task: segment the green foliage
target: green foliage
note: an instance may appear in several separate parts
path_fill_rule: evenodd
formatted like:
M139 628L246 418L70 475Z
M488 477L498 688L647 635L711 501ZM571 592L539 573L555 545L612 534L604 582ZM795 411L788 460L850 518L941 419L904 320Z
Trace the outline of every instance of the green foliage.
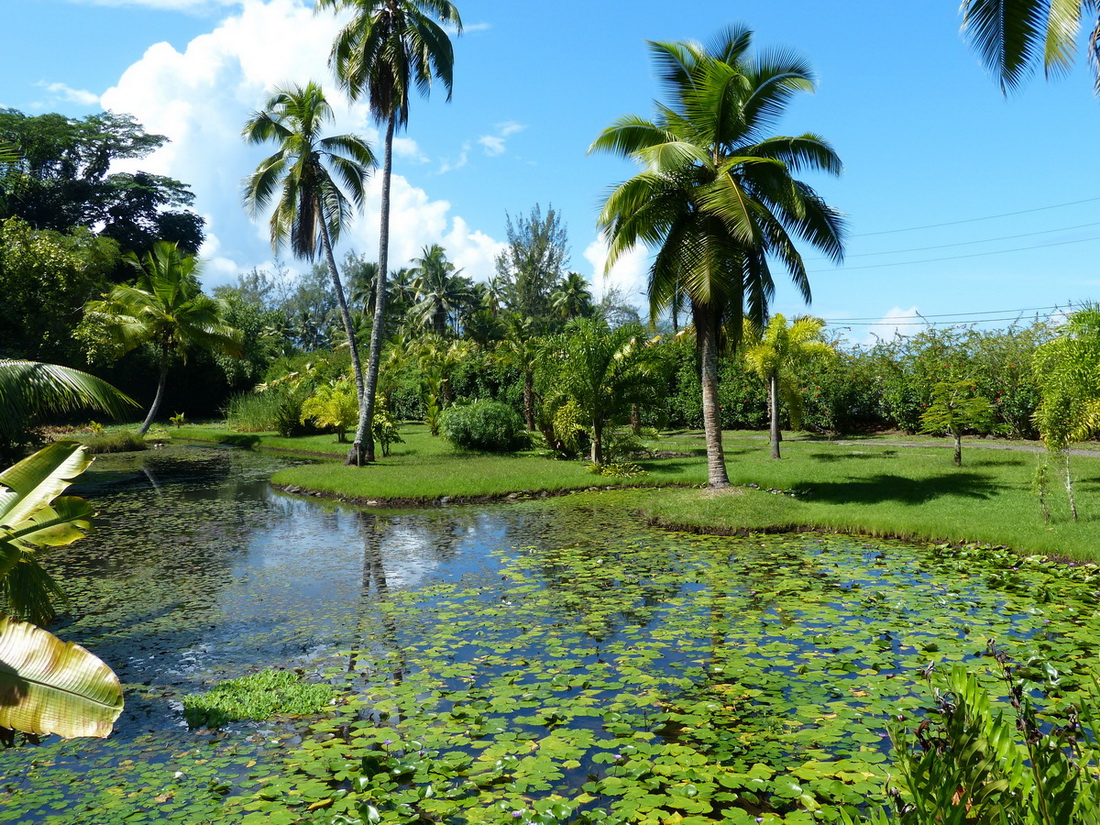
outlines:
M285 401L285 394L277 390L269 390L262 392L248 392L235 394L228 399L224 411L228 427L238 432L257 432L272 431L276 429L276 422L280 415L280 410Z
M195 199L187 185L173 179L144 172L109 172L115 162L144 158L167 142L165 136L146 134L140 124L129 115L104 112L78 120L57 114L28 116L13 109L0 109L0 137L15 147L19 158L4 173L4 188L9 196L0 201L0 218L18 216L37 229L64 231L83 226L117 242L122 249L140 254L149 251L157 239L177 244L188 253L197 254L203 240L204 219L189 208Z
M121 452L127 452L140 451L148 448L144 438L134 430L123 429L110 432L104 432L94 433L90 436L81 436L77 439L85 448L89 454L94 455Z
M1035 353L1034 370L1041 389L1042 399L1035 414L1035 419L1043 440L1052 451L1063 450L1071 444L1088 439L1100 431L1100 306L1091 305L1074 313L1057 336L1039 347Z
M976 394L976 388L969 378L950 382L937 382L932 388L931 402L921 415L921 432L926 434L951 436L955 443L955 465L961 465L961 436L968 431L987 433L992 424L992 408L988 399Z
M374 412L372 424L373 437L381 447L383 456L388 457L391 451L392 445L404 443L404 439L400 435L398 424L390 413L384 397L379 397Z
M496 259L496 269L502 298L509 312L520 318L531 320L530 334L537 336L560 331L566 319L582 314L579 310L584 304L584 297L575 281L562 293L561 285L566 278L565 269L569 262L568 234L560 214L551 205L544 213L537 203L528 215L506 216L507 246Z
M1057 722L1052 726L1035 707L1031 694L1037 681L1055 690L1061 677L1049 664L1034 660L1021 667L1011 666L1002 652L993 650L1007 688L1010 707L996 709L986 687L962 663L955 663L935 694L936 705L927 712L917 731L910 730L902 720L890 725L902 794L899 800L900 821L917 825L952 825L966 823L1012 823L1016 825L1090 825L1100 819L1100 787L1095 780L1100 764L1095 707L1100 694L1095 688L1090 695L1057 709Z
M334 382L321 385L307 398L301 403L300 418L303 424L310 420L318 427L334 430L340 443L346 442L346 430L357 422L359 412L357 390L351 379L343 378Z
M453 406L442 414L440 429L445 438L460 449L487 452L510 452L526 447L526 437L522 419L512 408L500 402L489 400L480 400L467 404Z
M232 721L248 720L265 721L274 716L301 716L317 714L328 708L335 700L335 691L331 685L306 683L297 673L272 669L221 682L203 694L185 696L183 700L184 716L190 727L220 728Z

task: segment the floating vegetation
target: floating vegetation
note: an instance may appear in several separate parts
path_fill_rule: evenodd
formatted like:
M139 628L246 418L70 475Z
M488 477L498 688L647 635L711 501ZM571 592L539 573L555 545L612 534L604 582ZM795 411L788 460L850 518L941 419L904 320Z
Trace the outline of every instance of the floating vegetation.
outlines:
M244 720L265 721L275 716L304 716L320 713L335 702L335 692L331 685L304 682L299 673L270 669L220 682L207 692L183 698L183 715L190 727L220 728L231 722Z
M810 535L733 538L670 534L638 526L631 492L586 494L539 502L380 515L274 496L264 482L278 460L251 452L171 449L112 459L118 467L79 490L99 508L105 525L78 548L50 554L45 563L61 576L81 614L57 631L80 639L116 667L127 688L127 709L114 737L104 742L56 742L0 753L0 787L9 821L63 825L85 822L312 822L582 823L829 822L839 805L872 806L882 803L892 760L887 721L916 714L927 704L924 673L959 663L984 674L990 637L1010 653L1043 696L1041 724L1056 724L1090 685L1100 643L1100 579L1092 566L1071 567L982 547L950 548ZM275 665L333 685L342 699L314 721L241 722L217 732L187 730L182 700L219 682ZM1006 690L996 675L980 680L998 702ZM1048 681L1044 660L1058 668L1058 684Z

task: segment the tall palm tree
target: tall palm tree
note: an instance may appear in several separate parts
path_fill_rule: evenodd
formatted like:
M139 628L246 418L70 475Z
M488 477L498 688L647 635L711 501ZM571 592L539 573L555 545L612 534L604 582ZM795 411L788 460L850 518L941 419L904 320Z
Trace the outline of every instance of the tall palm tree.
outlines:
M354 18L338 33L331 55L331 63L341 83L355 100L366 95L373 116L385 129L379 248L378 287L363 405L355 438L348 456L348 464L374 461L374 445L371 430L384 319L388 260L392 147L395 130L407 127L411 92L414 85L425 95L437 77L451 98L454 49L441 23L461 32L461 19L455 6L447 0L318 0L317 7L352 11Z
M745 353L745 363L767 386L770 427L771 458L780 459L780 434L779 423L781 403L786 405L793 430L801 427L803 407L794 372L798 367L815 359L835 358L835 351L822 337L825 320L811 316L802 316L794 319L789 326L783 314L775 314L765 329L756 336L746 335L752 342Z
M445 250L438 243L423 247L421 258L414 259L410 273L413 278L412 284L417 303L411 309L422 326L430 327L435 334L442 337L446 334L451 317L456 316L461 306L470 296L464 279L458 277L459 270L447 259Z
M85 315L108 336L122 352L147 344L153 348L158 362L159 376L156 394L140 430L143 436L154 421L162 401L169 369L175 357L185 361L188 349L198 347L239 355L241 350L241 334L224 322L227 305L202 293L198 278L199 266L197 259L181 251L176 244L159 240L141 259L131 251L123 259L138 271L138 277L133 285L117 284L103 301L88 302Z
M276 152L262 161L245 183L244 200L252 217L262 214L274 200L275 206L270 217L270 242L276 251L288 241L294 256L312 261L319 251L324 255L331 277L350 352L359 399L363 399L365 384L354 327L332 248L350 218L350 206L362 207L367 176L376 163L372 151L363 139L354 135L322 136L321 132L334 115L321 87L313 82L275 91L261 111L254 112L243 129L243 137L251 144L273 142L279 145Z
M1075 59L1082 20L1086 15L1093 15L1092 28L1086 42L1089 61L1095 71L1095 92L1100 96L1100 3L1095 0L962 0L963 33L978 51L987 67L995 73L1003 92L1018 88L1029 73L1035 61L1041 59L1047 76L1068 72Z
M647 284L653 317L681 296L690 302L699 350L710 487L728 486L717 403L718 350L721 330L727 325L735 338L746 315L762 325L774 290L770 260L781 262L807 302L811 298L808 277L792 233L838 262L843 256L841 216L791 173L815 169L838 175L842 164L832 148L819 136L773 137L767 134L793 94L814 90L812 71L803 60L780 51L750 56L751 31L732 26L707 49L696 43L650 43L660 74L673 99L668 105L658 104L654 120L627 115L602 132L589 151L606 151L637 160L644 169L610 193L598 218L609 244L607 267L640 242L657 248Z

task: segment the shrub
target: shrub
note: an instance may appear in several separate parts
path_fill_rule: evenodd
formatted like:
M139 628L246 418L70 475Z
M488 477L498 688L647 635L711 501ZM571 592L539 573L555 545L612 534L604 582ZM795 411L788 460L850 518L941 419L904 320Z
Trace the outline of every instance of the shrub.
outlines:
M441 434L460 449L490 452L505 452L520 449L526 445L526 437L522 420L517 412L506 405L495 401L481 400L465 405L451 407L441 415Z
M88 436L79 436L76 440L83 444L89 454L93 455L110 453L139 451L148 449L144 439L137 431L122 430L105 433L101 432Z
M285 398L283 393L269 390L264 392L252 392L240 393L230 397L224 409L228 427L238 432L262 432L275 430L280 408Z

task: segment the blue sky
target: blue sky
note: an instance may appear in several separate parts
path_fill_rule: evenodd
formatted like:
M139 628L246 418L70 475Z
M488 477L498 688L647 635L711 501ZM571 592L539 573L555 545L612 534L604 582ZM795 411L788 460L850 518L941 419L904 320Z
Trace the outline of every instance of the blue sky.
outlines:
M468 274L485 279L505 234L505 216L552 204L570 228L572 268L591 278L598 295L610 282L637 293L645 278L645 254L632 255L605 280L595 218L601 196L635 170L624 160L585 154L596 134L623 113L649 114L661 92L653 76L645 40L709 39L731 22L754 28L758 47L794 49L810 61L819 77L818 93L795 100L777 133L817 132L831 141L846 164L843 177L808 180L849 219L847 262L836 268L806 249L815 298L809 310L851 330L853 340L890 333L917 312L935 322L1011 319L1017 310L1040 310L1098 296L1100 240L1100 110L1084 60L1070 76L1048 83L1039 75L1006 100L960 36L957 2L885 3L868 0L696 0L675 4L645 0L559 0L553 3L458 0L466 31L456 42L455 88L450 104L437 89L429 100L416 100L395 166L394 265L437 241ZM30 113L57 111L77 117L105 108L128 113L174 142L138 166L191 183L212 236L205 250L207 285L231 282L237 273L272 261L264 227L251 225L239 204L240 181L263 155L237 138L243 122L274 85L317 78L336 92L325 63L336 21L299 0L37 0L7 5L0 43L6 56L0 103ZM376 201L346 234L341 248L375 254L377 232ZM358 131L377 143L377 131L361 107L341 107L340 131ZM784 283L773 308L790 316L808 310Z

